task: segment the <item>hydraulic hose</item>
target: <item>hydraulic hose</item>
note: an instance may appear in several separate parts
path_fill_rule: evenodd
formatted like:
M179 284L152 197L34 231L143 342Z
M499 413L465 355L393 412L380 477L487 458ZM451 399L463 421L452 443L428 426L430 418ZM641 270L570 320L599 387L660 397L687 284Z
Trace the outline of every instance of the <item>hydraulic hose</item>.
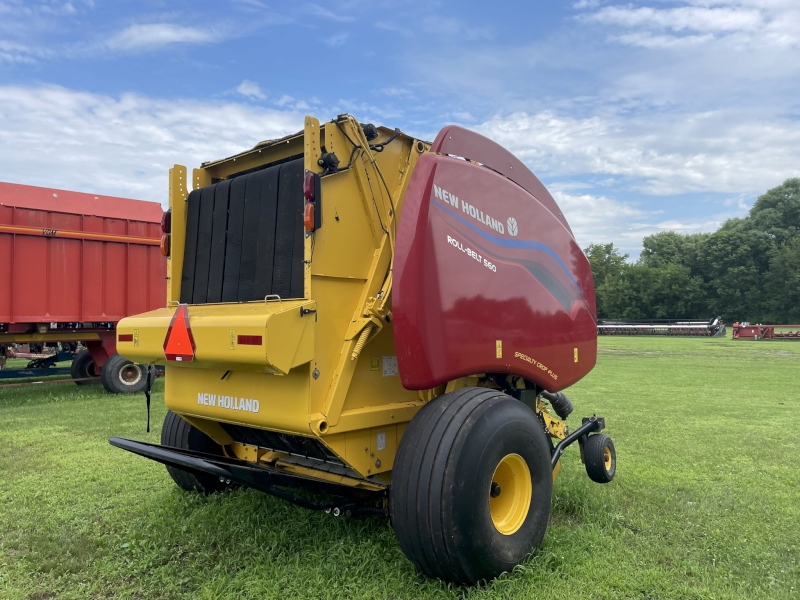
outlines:
M540 395L549 402L560 419L565 420L573 411L573 405L569 398L562 392L550 393L552 392L543 391Z

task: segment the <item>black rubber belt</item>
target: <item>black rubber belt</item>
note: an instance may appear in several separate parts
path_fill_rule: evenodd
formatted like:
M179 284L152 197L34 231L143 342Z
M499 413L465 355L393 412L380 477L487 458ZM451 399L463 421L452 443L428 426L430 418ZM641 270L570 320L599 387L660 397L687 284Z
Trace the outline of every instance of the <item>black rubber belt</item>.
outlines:
M192 303L196 260L197 238L200 209L200 204L201 190L194 190L189 194L187 202L187 216L183 265L181 281L180 303Z
M225 261L226 237L228 218L229 191L231 182L227 180L216 185L211 241L208 288L206 302L213 303L221 302Z
M293 239L291 265L290 289L289 298L304 298L304 235L303 214L304 204L303 189L304 169L302 160L297 160L285 165L286 174L282 174L281 182L282 190L288 197L291 206Z
M211 245L213 221L213 213L216 184L202 188L201 192L200 211L198 226L197 241L196 264L192 300L193 304L202 304L207 302Z
M273 293L285 298L291 297L291 284L295 218L293 212L296 206L292 195L293 187L291 183L293 167L298 161L292 161L281 166L275 241L275 256L273 278L272 283Z
M278 201L279 195L279 175L281 166L274 166L262 172L261 195L261 206L259 222L257 257L254 290L254 299L261 299L270 294L281 294L275 290L274 282L276 275L277 252L276 241L276 222L280 208Z
M255 278L257 261L258 233L261 204L261 183L263 172L257 172L244 177L236 178L245 180L244 218L242 233L242 241L238 288L238 301L244 301L255 300Z
M246 177L237 177L231 182L230 193L227 237L226 242L222 297L222 302L236 302L238 298L239 279L242 250L242 241L245 205L245 199Z

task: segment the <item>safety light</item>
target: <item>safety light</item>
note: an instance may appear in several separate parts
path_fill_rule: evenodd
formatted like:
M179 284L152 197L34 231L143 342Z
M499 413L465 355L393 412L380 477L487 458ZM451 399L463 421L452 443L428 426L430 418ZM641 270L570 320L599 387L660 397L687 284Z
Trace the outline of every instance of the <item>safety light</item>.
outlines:
M315 229L315 206L312 202L308 202L305 207L304 212L304 218L303 220L305 229L310 232L313 232Z
M317 177L316 174L310 171L306 171L304 179L304 196L307 201L312 202L316 200Z
M304 196L306 203L304 210L304 224L305 228L308 232L312 232L321 227L321 178L319 174L307 170L304 177Z
M167 234L171 233L171 209L162 214L161 221L161 229L162 233Z
M262 345L263 336L257 335L237 335L237 343L240 345Z
M161 236L160 246L161 254L166 257L170 256L170 234L165 234Z

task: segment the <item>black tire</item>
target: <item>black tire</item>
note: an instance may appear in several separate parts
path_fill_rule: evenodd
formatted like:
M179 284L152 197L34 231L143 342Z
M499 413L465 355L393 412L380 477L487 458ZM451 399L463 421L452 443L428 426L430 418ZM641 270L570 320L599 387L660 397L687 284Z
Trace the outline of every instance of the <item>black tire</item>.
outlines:
M424 406L410 423L401 440L393 468L390 492L390 517L400 546L407 557L426 575L459 584L474 584L510 570L541 544L547 527L551 504L552 476L549 445L542 425L531 409L508 395L486 388L467 388L441 396ZM530 504L517 513L517 529L503 534L495 524L490 507L498 466L513 456L523 462L530 474L529 485ZM527 493L506 498L520 498L527 504ZM514 493L513 484L505 493Z
M71 379L80 379L91 378L90 380L78 381L74 381L78 385L91 385L100 383L100 380L95 363L87 349L84 349L77 353L73 358L70 370Z
M208 436L171 411L168 411L162 427L161 438L161 445L180 449L191 450L213 455L223 456L222 448ZM209 494L225 490L230 486L220 481L217 476L202 474L193 474L167 465L167 471L177 485L185 491L196 491L203 494Z
M138 365L116 353L106 361L101 370L100 377L103 387L110 393L116 394L129 393L139 393L144 391L147 383L147 369L148 365ZM154 373L154 369L151 369L151 384Z
M584 458L586 471L590 479L598 483L608 483L612 481L614 477L616 469L616 456L613 442L609 436L604 434L589 435L584 444Z

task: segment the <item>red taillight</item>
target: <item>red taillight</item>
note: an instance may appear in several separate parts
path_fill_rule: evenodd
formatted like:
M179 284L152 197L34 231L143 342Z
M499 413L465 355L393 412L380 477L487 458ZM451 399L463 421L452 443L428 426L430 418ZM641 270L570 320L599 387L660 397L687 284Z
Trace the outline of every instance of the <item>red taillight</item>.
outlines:
M161 220L161 229L162 233L167 234L171 233L171 210L163 213Z
M133 340L133 334L119 334L118 337L118 342L132 342Z
M307 201L312 202L316 200L316 175L312 172L309 171L305 173L304 184L304 196Z
M239 345L262 345L262 336L256 335L238 335L237 341Z
M312 233L315 229L315 207L313 203L309 202L305 206L303 222L306 230Z
M160 246L161 254L167 258L170 254L170 234L164 234L161 239Z

